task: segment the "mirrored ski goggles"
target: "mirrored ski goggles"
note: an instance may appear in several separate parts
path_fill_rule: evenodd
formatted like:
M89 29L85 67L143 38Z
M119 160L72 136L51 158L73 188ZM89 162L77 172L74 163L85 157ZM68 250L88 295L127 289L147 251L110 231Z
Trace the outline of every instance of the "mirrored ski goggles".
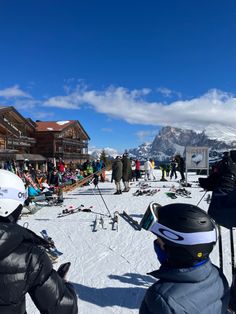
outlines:
M153 202L151 202L148 207L140 223L140 227L146 230L150 230L153 225L158 219L158 210L161 206L160 204Z
M212 230L210 231L190 233L185 233L176 231L163 225L158 222L158 211L161 206L160 204L152 202L147 209L140 223L141 228L150 231L159 237L164 238L168 240L177 244L193 245L211 243L216 242L217 238L217 229Z

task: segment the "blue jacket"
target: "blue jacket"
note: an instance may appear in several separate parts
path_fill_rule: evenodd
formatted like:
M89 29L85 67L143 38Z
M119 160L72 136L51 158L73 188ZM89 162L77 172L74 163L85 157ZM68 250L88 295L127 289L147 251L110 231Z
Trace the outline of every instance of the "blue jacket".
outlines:
M209 261L195 268L171 269L165 269L161 267L160 269L151 273L155 277L161 279L148 289L141 305L139 313L142 314L223 314L227 313L227 308L229 300L229 289L227 280L221 271Z

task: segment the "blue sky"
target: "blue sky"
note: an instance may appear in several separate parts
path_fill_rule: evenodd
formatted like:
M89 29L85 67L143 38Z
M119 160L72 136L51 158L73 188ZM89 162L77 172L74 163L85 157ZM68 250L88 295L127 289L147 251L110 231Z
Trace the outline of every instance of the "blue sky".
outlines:
M146 141L151 141L162 126L169 125L200 130L212 123L217 123L235 126L236 112L236 1L175 0L60 0L56 1L40 0L0 0L0 104L15 106L20 113L35 120L63 120L78 119L91 137L90 146L116 148L121 152L128 148L136 147Z

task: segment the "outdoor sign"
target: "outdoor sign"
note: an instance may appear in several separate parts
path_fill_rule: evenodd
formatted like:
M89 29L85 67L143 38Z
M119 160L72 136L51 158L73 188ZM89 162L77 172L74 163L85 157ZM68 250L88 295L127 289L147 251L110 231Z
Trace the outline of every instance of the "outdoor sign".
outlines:
M208 169L209 167L209 148L207 147L186 147L186 170L189 169Z

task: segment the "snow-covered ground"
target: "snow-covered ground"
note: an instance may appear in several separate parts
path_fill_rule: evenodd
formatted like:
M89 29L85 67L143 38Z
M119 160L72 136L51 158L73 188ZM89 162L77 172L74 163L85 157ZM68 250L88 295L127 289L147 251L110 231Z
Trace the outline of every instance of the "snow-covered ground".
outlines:
M93 185L79 188L64 194L65 200L62 207L57 206L43 207L36 214L22 218L18 223L22 225L28 221L29 228L39 234L42 229L46 229L55 242L58 249L64 253L54 265L56 270L61 263L70 261L72 265L67 277L73 284L78 295L78 301L79 313L84 314L114 313L119 314L137 313L146 290L155 280L146 273L160 267L153 248L154 235L144 230L139 231L135 229L120 216L118 231L112 229L111 219L100 214L108 214L109 210L112 215L116 211L129 213L135 220L140 221L149 203L154 201L164 205L170 203L190 203L198 206L205 210L209 209L206 201L207 195L197 184L198 176L193 173L188 175L188 182L193 184L191 188L187 188L191 193L191 198L178 197L177 199L171 199L165 194L174 184L178 189L179 185L176 181L161 182L157 181L149 181L152 188L160 188L159 192L153 196L132 196L137 189L137 182L132 183L130 191L121 195L112 195L115 191L115 184L110 182L110 175L108 172L107 176L108 182L98 184L99 189L94 189ZM231 283L230 248L228 230L223 228L224 273ZM56 218L62 209L70 205L78 206L83 203L86 207L93 206L94 213L79 212L62 218ZM100 230L94 232L94 223L96 218L104 217L104 230L99 223ZM33 314L39 313L28 296L27 301L27 312ZM214 264L219 265L218 245L210 256ZM160 179L161 175L160 170L155 170L156 177Z

